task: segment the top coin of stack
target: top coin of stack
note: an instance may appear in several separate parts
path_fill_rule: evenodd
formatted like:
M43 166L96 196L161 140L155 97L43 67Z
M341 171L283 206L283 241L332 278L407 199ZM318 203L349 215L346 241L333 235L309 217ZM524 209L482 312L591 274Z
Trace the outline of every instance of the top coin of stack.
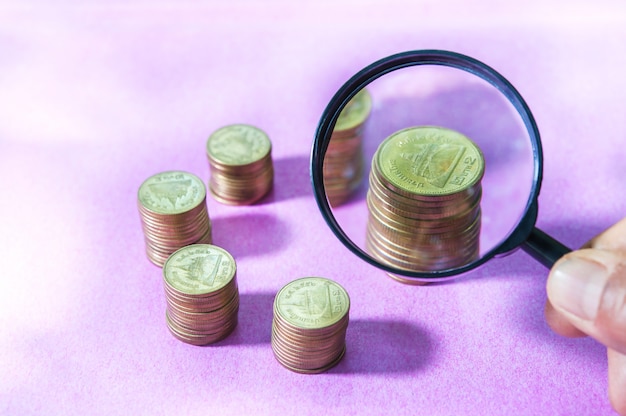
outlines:
M206 190L203 182L193 174L181 171L169 171L153 175L143 182L138 191L138 206L143 229L147 256L155 265L162 266L170 255L179 248L194 243L212 243L211 226L206 203Z
M345 202L359 185L363 174L363 162L362 137L364 125L371 111L372 103L370 93L365 89L361 89L348 103L339 115L325 155L323 168L324 186L331 206L337 206Z
M414 127L399 131L386 138L379 147L372 162L367 199L369 214L366 243L369 251L380 260L398 268L411 271L438 271L465 265L478 257L481 217L480 201L482 193L481 182L484 171L484 159L480 150L470 139L455 131L438 127ZM406 283L413 281L392 276Z
M267 194L272 189L274 172L271 156L271 143L268 136L261 130L253 126L242 124L236 124L223 127L214 132L207 140L206 148L210 169L209 189L214 198L219 202L232 205L245 205L254 203Z
M349 317L350 299L344 288L331 280L319 277L307 277L292 281L282 288L275 297L271 342L274 354L279 363L290 370L300 373L322 373L338 363L345 353L345 338Z

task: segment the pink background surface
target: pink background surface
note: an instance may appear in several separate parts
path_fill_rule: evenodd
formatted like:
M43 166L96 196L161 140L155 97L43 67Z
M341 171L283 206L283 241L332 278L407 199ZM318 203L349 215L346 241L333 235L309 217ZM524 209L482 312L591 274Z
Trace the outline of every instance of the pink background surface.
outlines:
M512 82L530 105L542 134L545 162L538 226L571 247L578 246L625 215L626 9L623 1L529 1L518 4L493 1L397 1L119 2L0 3L0 254L0 414L44 414L507 414L612 415L607 399L605 350L592 339L567 340L552 334L543 319L547 270L520 251L450 283L423 287L402 286L351 255L334 237L318 212L309 183L308 158L314 132L323 109L338 87L360 68L386 55L411 49L438 48L468 54L495 68ZM237 261L241 301L239 326L228 339L210 347L195 347L179 342L168 333L164 319L165 302L160 271L146 259L136 204L136 191L145 178L162 170L183 169L209 179L204 147L207 135L223 125L242 122L256 125L271 135L276 176L273 194L254 207L230 207L208 200L215 242L230 251ZM291 373L274 360L269 342L274 294L287 282L302 276L323 276L338 281L350 293L352 304L345 359L328 373L313 376Z

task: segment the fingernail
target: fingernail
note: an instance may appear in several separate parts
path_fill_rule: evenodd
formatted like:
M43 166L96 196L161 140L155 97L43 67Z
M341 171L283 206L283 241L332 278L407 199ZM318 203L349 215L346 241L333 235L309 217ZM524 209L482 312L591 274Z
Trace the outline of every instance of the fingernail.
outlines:
M550 300L555 308L564 310L581 319L593 321L597 315L602 293L608 277L608 271L602 264L578 257L571 257L556 266L551 275L548 288Z

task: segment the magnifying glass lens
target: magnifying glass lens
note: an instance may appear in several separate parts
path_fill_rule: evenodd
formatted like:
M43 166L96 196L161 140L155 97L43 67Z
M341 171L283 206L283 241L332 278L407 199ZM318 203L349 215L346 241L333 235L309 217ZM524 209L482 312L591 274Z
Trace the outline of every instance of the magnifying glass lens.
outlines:
M490 82L464 68L437 64L403 66L378 76L358 88L338 113L322 159L326 203L330 206L330 215L337 226L336 234L357 254L407 283L438 280L472 268L499 253L525 216L537 193L537 162L533 139L529 134L528 125L508 96ZM315 146L319 147L324 138L319 130Z

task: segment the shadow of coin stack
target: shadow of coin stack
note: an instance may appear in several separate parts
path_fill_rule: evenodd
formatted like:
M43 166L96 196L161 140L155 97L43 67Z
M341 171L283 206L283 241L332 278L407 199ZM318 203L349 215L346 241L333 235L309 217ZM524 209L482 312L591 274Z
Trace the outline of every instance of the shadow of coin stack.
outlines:
M271 143L266 133L255 127L243 124L236 124L223 127L212 134L207 140L206 149L210 170L209 189L213 197L219 202L231 205L246 205L255 203L268 193L273 185L274 170L271 155Z
M190 173L179 171L169 171L150 176L140 187L138 193L138 205L146 247L146 254L153 263L161 267L172 253L183 246L195 243L212 243L212 229L206 203L206 189L202 180Z
M369 252L383 262L395 267L410 271L440 271L465 265L478 258L481 221L481 181L484 171L484 159L479 148L466 137L455 131L438 127L414 127L399 131L386 138L377 150L372 162L367 199L369 211L366 242ZM390 276L404 283L414 283L414 281L397 276Z
M166 320L168 328L174 337L184 342L195 345L205 345L217 342L230 334L236 326L238 321L239 297L236 275L236 265L232 256L221 247L207 244L198 244L184 247L172 254L163 267L164 286L167 306L166 313Z
M275 356L279 363L288 369L298 373L321 373L335 366L345 354L345 337L348 324L350 302L347 292L338 284L331 280L319 277L307 277L292 281L280 290L274 299L274 317L272 325L271 345Z
M363 89L352 98L340 114L335 125L324 159L323 172L324 186L330 205L336 207L347 201L360 184L363 176L363 157L362 138L364 125L371 111L371 97L367 90Z

